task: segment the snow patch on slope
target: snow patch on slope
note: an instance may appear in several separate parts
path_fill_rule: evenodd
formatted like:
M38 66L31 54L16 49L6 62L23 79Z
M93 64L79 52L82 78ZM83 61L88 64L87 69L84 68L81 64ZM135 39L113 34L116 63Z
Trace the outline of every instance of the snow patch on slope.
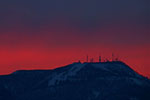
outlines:
M56 73L53 78L49 81L48 86L51 86L56 84L62 81L64 81L68 79L68 77L76 75L78 71L79 71L87 64L76 63L78 64L76 64L70 68L70 70L66 72L58 73L60 74Z

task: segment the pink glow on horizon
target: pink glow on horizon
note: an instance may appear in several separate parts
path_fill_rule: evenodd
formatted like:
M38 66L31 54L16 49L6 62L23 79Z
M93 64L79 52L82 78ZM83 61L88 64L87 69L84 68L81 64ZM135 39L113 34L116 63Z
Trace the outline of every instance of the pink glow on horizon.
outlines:
M59 27L50 28L46 27L38 31L33 31L26 29L17 29L0 32L4 34L0 36L0 74L7 74L11 73L16 70L23 69L51 69L69 64L76 61L80 60L85 61L87 53L91 57L93 57L98 60L97 56L101 53L102 57L110 58L112 53L115 53L119 57L126 63L135 70L144 75L150 76L150 64L149 60L150 56L150 47L148 42L141 43L138 39L144 39L140 33L143 32L147 34L147 30L143 28L138 29L138 27L133 28L119 27L120 26L112 27L107 27L102 30L100 29L95 30L83 31L68 26L64 26L60 25ZM136 33L138 36L133 37ZM101 33L101 35L98 34ZM136 41L131 41L134 40Z

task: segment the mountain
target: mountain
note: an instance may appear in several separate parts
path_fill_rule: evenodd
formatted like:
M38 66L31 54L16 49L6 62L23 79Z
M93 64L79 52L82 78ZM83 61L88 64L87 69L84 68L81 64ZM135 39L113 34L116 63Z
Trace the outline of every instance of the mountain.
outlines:
M115 61L113 62L107 62L85 63L74 63L63 67L57 68L53 70L20 70L13 73L9 75L1 75L0 78L0 100L150 100L150 80L147 78L140 75L133 70L127 65L124 63L120 61Z

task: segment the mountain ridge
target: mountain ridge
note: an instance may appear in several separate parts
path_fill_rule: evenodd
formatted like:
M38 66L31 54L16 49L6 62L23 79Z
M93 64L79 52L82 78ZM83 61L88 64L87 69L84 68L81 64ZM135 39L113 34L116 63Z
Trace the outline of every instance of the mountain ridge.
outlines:
M84 62L86 63L77 62L58 68L51 70L19 70L9 75L1 76L0 77L0 94L0 100L42 100L40 99L47 100L71 100L125 100L149 100L150 88L150 80L140 75L123 62L119 61L115 61L113 62L94 62L90 63ZM6 99L9 97L13 98L15 99Z

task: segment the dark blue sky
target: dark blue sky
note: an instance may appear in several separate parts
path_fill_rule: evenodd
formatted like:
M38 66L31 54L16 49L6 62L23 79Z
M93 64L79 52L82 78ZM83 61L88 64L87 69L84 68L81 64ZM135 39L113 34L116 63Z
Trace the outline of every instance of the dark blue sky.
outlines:
M108 24L113 23L124 20L128 21L132 23L141 24L147 24L149 20L148 19L149 17L148 0L1 0L0 3L0 12L1 16L0 17L1 25L3 26L6 24L12 24L16 23L21 24L30 25L30 27L33 27L47 23L51 24L51 22L60 18L69 20L69 24L74 25L78 27L85 27L89 28L90 27L94 27L100 24L101 25L108 23Z
M125 33L117 32L120 34L126 34L125 37L130 38L130 36L135 36L136 42L146 42L150 42L148 36L149 38L149 34L147 32L143 32L141 33L142 30L146 31L150 28L148 27L150 22L149 17L149 12L148 0L1 0L0 3L0 22L1 30L19 30L16 28L22 28L26 30L39 31L46 27L51 28L56 28L56 30L61 27L66 27L70 28L71 27L80 31L72 34L81 35L85 35L91 37L91 35L95 37L92 38L94 38L100 35L104 35L104 32L100 32L96 34L92 31L104 31L112 27L118 27L119 25L120 29L118 30L126 30L131 31ZM41 33L33 32L27 32L23 34L36 35ZM113 33L109 32L108 36L112 36L115 33L117 37L117 33L115 30ZM117 38L117 42L119 41ZM116 41L116 38L115 40L112 41ZM3 34L2 31L1 34Z

